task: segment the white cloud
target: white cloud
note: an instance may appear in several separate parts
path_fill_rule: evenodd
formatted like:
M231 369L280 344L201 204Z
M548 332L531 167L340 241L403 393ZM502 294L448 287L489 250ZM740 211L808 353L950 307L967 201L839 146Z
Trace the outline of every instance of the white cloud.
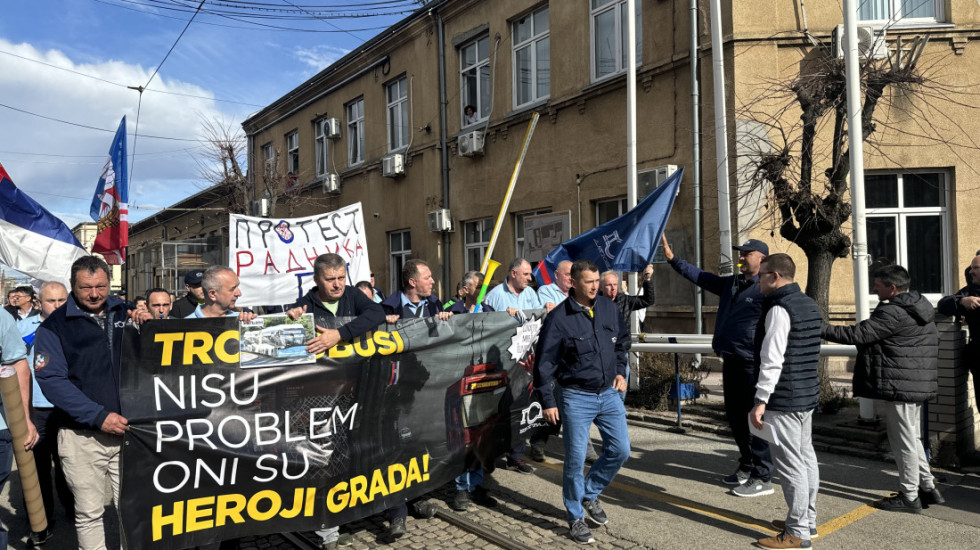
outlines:
M350 50L328 45L320 45L309 48L299 47L294 52L294 56L309 67L310 70L308 76L312 76L338 60L350 52Z
M54 213L58 211L68 225L88 220L88 207L114 134L64 124L0 107L0 158L16 185ZM221 112L210 91L194 84L165 78L165 68L151 83L150 89L203 97L199 98L144 91L140 110L136 156L130 188L130 203L166 205L200 191L199 167L191 153L202 144L196 142L154 139L148 135L200 139L202 117L242 120L244 113ZM127 117L130 155L133 151L139 94L135 91L0 53L0 103L48 117L114 131L123 115ZM15 44L0 38L0 50L30 59L126 85L138 86L146 83L152 69L109 59L91 63L75 63L68 55L56 50L41 51L29 44ZM131 210L130 219L136 221L153 212Z

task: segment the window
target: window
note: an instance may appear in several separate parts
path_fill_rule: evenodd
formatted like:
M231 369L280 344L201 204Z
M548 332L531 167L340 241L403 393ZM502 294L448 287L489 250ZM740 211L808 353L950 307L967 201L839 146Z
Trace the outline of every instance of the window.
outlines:
M348 136L348 163L351 167L364 161L364 103L363 98L359 98L346 105Z
M858 17L860 21L892 21L900 24L905 23L938 22L943 20L943 1L939 0L862 0L858 6Z
M525 245L524 222L526 217L542 214L547 214L552 211L549 209L543 209L539 210L531 211L514 214L515 228L515 249L516 253L515 257L522 257L527 258L527 252L525 249Z
M408 118L407 85L407 79L403 76L386 86L387 105L388 147L389 151L395 151L403 149L408 146L410 128Z
M592 72L593 80L599 80L626 70L628 51L626 43L628 33L626 15L627 2L623 0L591 0ZM642 50L641 2L635 2L637 64L641 64Z
M276 154L273 145L270 143L261 147L262 160L263 160L266 178L269 178L275 172L276 166Z
M287 171L294 176L299 174L299 143L298 132L294 131L286 135L287 163Z
M318 179L326 176L328 172L328 143L327 134L329 129L327 125L328 119L325 117L314 122L315 132L315 160L316 176Z
M389 239L390 269L390 290L401 289L401 277L402 269L407 261L411 258L411 240L410 231L404 230L405 231L389 232Z
M627 199L624 197L600 201L596 202L596 227L610 221L623 214L627 211Z
M461 46L460 50L461 92L461 118L463 127L485 120L490 114L490 76L489 53L489 36L484 36ZM471 114L466 114L467 107L472 107L475 111Z
M888 264L897 263L907 268L911 278L911 288L936 300L946 292L948 254L947 211L947 179L945 173L900 173L896 174L870 174L865 176L867 218L866 225L869 252L872 262L871 270ZM873 278L869 275L869 282L873 285Z
M531 14L526 15L512 23L513 62L514 68L514 105L518 107L548 97L550 93L550 50L549 27L549 11L547 6Z
M465 271L480 270L489 244L493 227L493 218L487 218L465 222L464 225L464 231Z

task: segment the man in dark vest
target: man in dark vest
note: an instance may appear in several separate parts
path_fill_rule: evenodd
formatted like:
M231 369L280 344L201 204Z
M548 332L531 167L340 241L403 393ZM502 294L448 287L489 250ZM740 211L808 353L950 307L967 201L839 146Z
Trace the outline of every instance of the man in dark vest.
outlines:
M760 370L755 393L755 404L749 415L750 423L758 430L770 427L778 443L770 446L775 470L779 474L788 510L786 520L773 520L773 526L781 530L779 534L758 540L758 545L764 548L811 548L811 538L816 536L816 500L819 482L818 465L812 442L812 416L819 399L819 384L818 367L820 348L821 311L815 302L803 293L794 281L796 267L790 256L778 252L762 261L759 273L760 289L764 297L761 316L755 332L755 360Z
M909 291L910 277L907 269L898 265L888 265L874 273L873 289L880 301L869 318L853 326L824 326L822 332L826 340L859 346L853 381L854 396L874 399L876 408L885 416L888 440L895 459L899 476L900 494L875 502L874 506L883 510L920 514L924 505L945 503L938 490L922 445L920 423L923 402L932 399L938 391L937 364L939 339L934 310L930 302L916 291Z

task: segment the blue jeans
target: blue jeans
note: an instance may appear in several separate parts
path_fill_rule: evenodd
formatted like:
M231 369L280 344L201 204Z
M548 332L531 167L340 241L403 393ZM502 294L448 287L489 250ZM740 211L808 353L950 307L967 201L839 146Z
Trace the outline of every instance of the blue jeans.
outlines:
M8 429L2 429L0 432L0 491L2 491L8 479L12 466L13 453L12 444L12 438ZM0 548L8 548L8 533L5 527L0 522Z
M612 480L630 455L630 447L624 405L617 391L609 387L600 394L563 388L559 403L560 417L563 425L565 453L563 473L563 499L569 523L585 516L581 500L594 500ZM603 452L590 469L587 475L583 476L583 471L590 430L593 423L598 427L602 440Z
M477 468L477 469L463 473L456 477L455 480L457 490L463 491L472 492L483 482L484 472L482 468Z

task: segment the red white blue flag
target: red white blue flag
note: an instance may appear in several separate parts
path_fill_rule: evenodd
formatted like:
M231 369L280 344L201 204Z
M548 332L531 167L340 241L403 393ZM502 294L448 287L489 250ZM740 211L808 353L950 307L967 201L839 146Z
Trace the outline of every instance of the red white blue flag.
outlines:
M120 265L125 263L126 251L128 244L128 172L127 163L126 120L124 116L118 128L111 146L106 163L100 176L90 210L91 217L97 221L97 235L91 252L102 254L109 265Z
M52 280L68 283L71 264L77 259L88 254L66 225L25 193L17 188L1 164L0 167L0 262L23 273L44 281Z

